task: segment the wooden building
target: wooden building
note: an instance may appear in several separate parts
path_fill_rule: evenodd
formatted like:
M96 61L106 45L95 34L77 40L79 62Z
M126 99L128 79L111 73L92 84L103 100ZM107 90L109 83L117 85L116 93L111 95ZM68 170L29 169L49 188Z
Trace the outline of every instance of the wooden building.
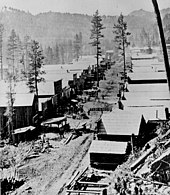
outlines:
M102 115L101 122L98 134L98 139L100 140L104 140L126 142L131 141L131 138L133 134L136 138L141 134L141 133L145 131L145 128L146 122L143 116L139 113L138 114L134 112L130 111L120 110L115 110L111 112L112 113Z
M91 145L89 149L90 163L91 167L98 168L106 170L114 170L117 166L118 165L122 163L125 159L126 152L127 148L127 142L119 142L109 141L97 140L93 140Z
M34 94L15 94L14 97L15 98L13 107L14 111L13 120L13 128L15 129L32 125L33 121L33 117L34 117L36 113L37 105ZM6 94L1 94L0 101L0 129L2 133L3 134L7 128L6 124L7 120L7 119L4 115L7 105L7 99Z

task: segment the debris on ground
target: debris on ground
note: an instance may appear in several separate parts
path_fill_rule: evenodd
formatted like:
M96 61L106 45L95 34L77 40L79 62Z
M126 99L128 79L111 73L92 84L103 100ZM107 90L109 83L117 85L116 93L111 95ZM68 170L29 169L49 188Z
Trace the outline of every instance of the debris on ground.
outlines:
M143 148L135 154L131 154L126 162L121 165L119 165L113 173L111 177L113 181L110 181L110 188L108 188L113 190L108 191L108 194L132 194L147 195L152 194L157 195L155 194L168 195L170 192L170 149L169 145L170 133L170 120L157 127L157 136L151 140L147 142Z

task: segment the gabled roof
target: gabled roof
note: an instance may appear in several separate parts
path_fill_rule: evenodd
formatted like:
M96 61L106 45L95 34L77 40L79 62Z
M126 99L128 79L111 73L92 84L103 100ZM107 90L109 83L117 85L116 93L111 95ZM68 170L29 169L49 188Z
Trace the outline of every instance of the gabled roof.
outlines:
M142 107L129 107L125 108L125 110L133 112L137 112L135 113L143 115L146 121L153 120L166 120L166 118L165 107L150 107L146 108Z
M93 140L89 149L89 153L94 153L105 154L103 153L108 154L124 154L126 153L127 143L128 142L121 142L107 141L103 141Z
M12 106L17 107L25 107L30 106L30 108L33 104L34 98L34 94L30 94L31 93L27 94L14 94L14 105ZM0 107L7 107L8 103L8 101L7 94L1 94L0 97Z
M137 53L139 54L135 53L133 55L132 53L132 58L137 59L139 59L143 60L148 59L153 60L153 57L154 59L157 55L155 54L157 53L149 54ZM149 49L147 48L140 48L143 49Z
M132 69L134 73L143 73L152 72L150 73L159 72L165 72L165 66L161 65L155 65L153 66L142 66L144 67L140 66L139 67L137 66L133 66L133 69Z
M103 114L102 117L102 121L107 134L116 135L131 135L133 134L138 135L141 122L142 116L142 114L138 113L138 114L134 112L130 111L122 110L115 110L108 114Z
M147 91L143 92L139 91L137 92L133 91L135 92L125 92L125 94L124 95L127 101L139 100L143 101L144 99L153 100L170 100L170 94L167 90L167 92L153 91Z
M143 59L141 60L132 60L133 66L134 67L149 67L153 66L157 64L157 65L161 64L160 65L164 64L161 62L162 63L158 62L158 59L154 59L146 60L148 59Z
M26 93L24 94L29 93L29 89L28 86L27 86L25 81L19 81L21 82L16 82L15 85L15 93L17 94L22 93ZM9 83L7 81L1 80L0 83L0 94L6 94L9 90Z
M146 107L144 108L148 107L146 108L151 107L170 107L170 100L156 100L142 99L144 100L140 99L136 99L132 100L123 100L122 103L124 106L126 110L126 107Z
M149 72L141 73L137 72L139 73L128 73L128 78L129 76L130 80L162 80L166 79L165 80L167 79L166 74L165 72Z
M158 84L129 84L128 87L129 92L158 92L156 91L161 92L169 92L168 85L167 83L162 83Z

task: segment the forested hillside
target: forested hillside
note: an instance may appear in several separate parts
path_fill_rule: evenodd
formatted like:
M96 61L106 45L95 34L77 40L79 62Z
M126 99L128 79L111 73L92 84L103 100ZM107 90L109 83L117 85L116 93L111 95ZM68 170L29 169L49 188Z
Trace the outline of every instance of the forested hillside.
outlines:
M82 37L82 54L93 54L94 50L89 43L90 41L90 36L91 22L92 16L80 14L61 13L53 12L41 13L37 15L32 15L31 13L11 8L4 8L0 13L0 23L4 25L3 41L4 47L10 35L12 29L14 29L17 35L18 35L22 41L26 35L30 36L32 40L33 39L37 40L42 46L46 54L47 55L52 56L56 52L60 51L64 52L65 58L71 59L74 52L72 51L76 35L77 34L81 33ZM129 38L132 46L148 46L148 42L151 45L159 45L159 37L155 15L153 12L149 12L142 10L132 11L129 15L125 16L125 19L127 22L128 29L131 34ZM113 26L117 20L117 16L102 16L102 21L106 29L103 30L104 38L102 42L102 48L103 52L106 50L112 49L114 45L113 41L114 37L113 32ZM166 14L170 13L170 7L161 11L162 15L162 18L164 18ZM70 53L67 51L70 50Z

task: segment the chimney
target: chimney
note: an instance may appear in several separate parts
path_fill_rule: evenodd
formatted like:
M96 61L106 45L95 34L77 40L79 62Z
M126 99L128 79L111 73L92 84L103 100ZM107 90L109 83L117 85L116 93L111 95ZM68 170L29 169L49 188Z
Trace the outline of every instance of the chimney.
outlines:
M166 106L165 111L166 119L169 119L169 110Z
M158 110L156 110L156 119L158 119Z

